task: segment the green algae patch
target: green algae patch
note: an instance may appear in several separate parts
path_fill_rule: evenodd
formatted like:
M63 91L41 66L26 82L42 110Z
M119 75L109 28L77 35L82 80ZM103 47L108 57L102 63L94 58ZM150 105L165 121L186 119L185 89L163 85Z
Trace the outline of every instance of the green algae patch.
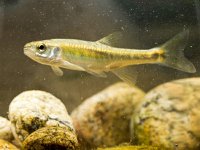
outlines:
M116 146L118 147L104 148L99 148L96 150L158 150L158 148L157 147L147 146Z
M23 145L23 150L41 150L52 149L67 150L65 149L73 150L77 150L79 149L79 145L74 131L69 128L65 127L61 127L57 126L58 127L44 127L39 129L32 133L24 140Z

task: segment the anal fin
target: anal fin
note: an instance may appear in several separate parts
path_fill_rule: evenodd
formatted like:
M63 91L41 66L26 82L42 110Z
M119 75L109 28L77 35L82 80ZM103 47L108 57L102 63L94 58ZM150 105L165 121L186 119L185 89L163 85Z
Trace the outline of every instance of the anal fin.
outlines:
M135 68L132 66L127 66L129 67L125 67L113 70L112 71L114 74L127 83L131 85L134 85L136 82L138 73L136 69L137 68Z
M92 75L96 76L97 77L103 77L103 78L107 77L106 73L101 71L88 70L84 70L87 72Z

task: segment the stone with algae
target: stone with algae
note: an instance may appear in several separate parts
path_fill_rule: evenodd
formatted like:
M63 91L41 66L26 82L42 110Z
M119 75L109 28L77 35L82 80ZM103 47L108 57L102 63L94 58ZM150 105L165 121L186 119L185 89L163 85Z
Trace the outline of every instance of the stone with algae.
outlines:
M103 148L99 148L96 150L160 150L156 147L148 146L115 146L117 147Z
M138 107L132 118L132 133L133 141L137 141L137 144L141 144L152 145L160 147L160 149L166 149L189 150L200 150L200 78L189 78L187 79L176 80L171 82L165 83L153 89L147 93L142 102Z
M64 141L66 141L72 137L72 139L68 141L73 143L74 141L76 148L77 143L76 134L73 125L72 126L72 121L63 103L57 98L51 94L43 91L33 90L31 91L27 91L23 92L14 98L9 107L9 118L11 122L12 126L12 131L14 135L18 142L22 146L24 146L24 141L26 140L25 145L31 145L27 142L34 142L33 141L31 141L29 135L32 137L31 135L37 135L37 137L39 137L46 134L46 137L50 137L50 135L54 134L56 139L58 139L57 136L61 137L62 134L66 140ZM43 127L49 127L48 130L44 130L42 130L43 129ZM54 138L52 138L52 143L56 144L55 143ZM55 132L53 131L57 130L60 132ZM61 133L63 132L68 132L65 134ZM39 141L35 139L34 139L34 141ZM44 140L45 142L45 139L40 139L40 140ZM41 130L43 131L45 133L42 133ZM60 145L58 142L58 146ZM50 132L47 134L48 131ZM38 150L40 150L39 147ZM41 135L38 134L40 133ZM27 140L25 139L28 138Z
M133 112L135 108L140 101L144 96L144 92L138 88L127 84L122 82L110 86L102 91L87 99L74 110L71 115L75 128L80 138L87 142L90 145L95 147L100 146L113 146L117 145L121 143L128 142L130 141L130 119Z
M12 141L14 139L11 129L11 122L5 118L0 116L0 139L3 139L7 141Z
M79 148L79 146L76 135L72 132L69 130L71 130L70 128L62 127L43 127L30 134L24 141L22 146L24 150L78 150Z
M7 141L6 141L2 139L0 139L0 150L19 150L17 147Z

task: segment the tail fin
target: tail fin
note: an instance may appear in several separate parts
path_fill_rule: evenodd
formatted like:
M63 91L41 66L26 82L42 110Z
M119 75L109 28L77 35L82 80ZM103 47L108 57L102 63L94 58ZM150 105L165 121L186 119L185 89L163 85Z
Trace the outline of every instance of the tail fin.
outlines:
M160 47L164 52L165 60L163 65L176 69L186 72L191 73L195 73L196 71L196 70L193 64L185 57L183 52L187 42L189 34L189 30L185 30L174 37L172 39L168 41Z

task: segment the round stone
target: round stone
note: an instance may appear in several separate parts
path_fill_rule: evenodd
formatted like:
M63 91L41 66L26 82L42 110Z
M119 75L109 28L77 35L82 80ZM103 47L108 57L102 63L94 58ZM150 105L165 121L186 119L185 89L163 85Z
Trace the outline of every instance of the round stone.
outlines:
M78 150L79 148L79 146L76 135L72 132L71 132L70 128L62 127L56 126L58 127L44 127L37 130L29 135L24 141L22 146L24 150Z
M77 108L72 112L71 116L76 130L82 140L87 142L89 145L97 147L106 146L111 146L119 144L125 142L130 142L130 119L135 107L136 107L139 102L144 96L144 92L136 87L131 86L125 83L117 83L107 88L91 97L87 99Z
M132 136L133 140L138 144L152 145L160 147L162 149L174 149L187 150L185 149L195 150L200 149L200 101L200 78L192 78L186 79L178 80L166 83L159 86L155 88L148 92L141 103L138 107L132 118Z
M11 125L10 121L9 121L5 118L0 116L0 139L3 139L8 141L12 141L14 139L11 129Z
M71 119L63 103L57 98L51 94L43 91L38 91L32 90L34 91L26 91L16 96L10 104L9 109L9 118L12 124L12 131L15 137L18 141L20 143L24 141L31 133L43 127L50 126L52 126L69 127L74 134L75 134L74 128L73 128Z
M7 141L6 141L2 139L0 139L0 150L19 150L17 147Z

